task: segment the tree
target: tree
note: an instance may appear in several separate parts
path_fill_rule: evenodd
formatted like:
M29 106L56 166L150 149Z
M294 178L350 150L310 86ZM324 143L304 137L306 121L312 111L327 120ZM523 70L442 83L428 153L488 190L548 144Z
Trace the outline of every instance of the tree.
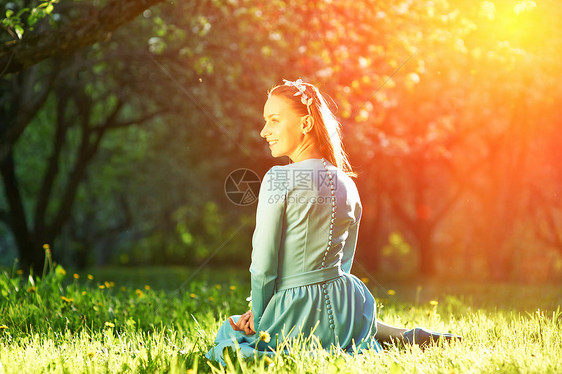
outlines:
M21 40L5 42L0 49L4 64L3 74L14 73L2 76L1 84L8 94L3 96L0 108L1 127L0 132L0 168L7 206L0 216L11 229L24 266L39 269L43 264L44 253L42 247L43 243L52 243L70 216L77 190L83 178L87 166L95 154L105 133L109 130L141 122L155 115L150 112L141 117L122 121L119 116L124 104L122 97L104 97L111 105L104 122L95 123L91 99L84 93L86 82L79 79L81 67L67 64L73 59L56 58L43 64L33 65L44 59L58 54L75 52L79 48L96 42L103 36L131 19L155 1L137 1L124 5L119 2L109 2L103 9L90 8L88 17L83 14L76 18L71 17L74 9L66 8L69 23L53 32L46 30L32 34L25 33ZM45 104L50 95L56 95L56 127L52 149L35 203L32 219L28 211L16 170L14 146L30 123ZM49 207L60 167L60 159L71 125L67 117L70 102L79 110L71 115L78 115L81 121L78 127L81 131L80 145L75 156L75 163L65 184L63 196L55 208ZM68 39L73 42L60 43Z

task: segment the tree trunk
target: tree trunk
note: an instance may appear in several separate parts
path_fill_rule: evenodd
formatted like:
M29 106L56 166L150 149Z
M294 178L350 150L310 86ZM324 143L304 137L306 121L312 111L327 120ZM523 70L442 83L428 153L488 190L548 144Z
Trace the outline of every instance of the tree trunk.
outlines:
M43 249L43 243L30 232L26 218L22 200L15 171L14 161L12 151L4 159L0 165L0 169L5 193L9 208L9 220L17 247L19 251L22 268L27 271L32 269L34 273L39 274L42 272L45 259L45 253Z

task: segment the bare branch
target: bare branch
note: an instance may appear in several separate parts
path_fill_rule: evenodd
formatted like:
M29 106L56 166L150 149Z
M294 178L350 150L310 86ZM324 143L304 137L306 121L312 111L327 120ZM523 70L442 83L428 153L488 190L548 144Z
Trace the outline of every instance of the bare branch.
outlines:
M61 92L58 96L57 105L57 120L52 154L49 158L47 168L43 177L41 188L39 192L35 210L34 221L34 230L37 236L40 238L43 232L46 219L45 215L54 183L59 171L59 160L65 140L67 131L67 125L65 111L68 102L68 98L67 94Z
M106 130L122 128L137 124L140 124L156 117L164 112L164 110L159 110L154 112L153 112L138 118L120 122L114 122L108 121L103 125L97 126L92 128L91 131L94 133L105 132Z

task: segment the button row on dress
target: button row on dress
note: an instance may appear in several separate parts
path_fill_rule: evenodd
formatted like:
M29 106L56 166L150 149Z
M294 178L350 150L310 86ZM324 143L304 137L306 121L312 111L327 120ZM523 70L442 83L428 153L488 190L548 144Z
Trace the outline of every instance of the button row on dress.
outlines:
M327 247L323 256L321 267L322 265L323 269L326 265L326 258L331 247L332 241L333 229L335 218L336 205L335 194L335 190L333 182L333 178L330 171L328 169L325 158L322 158L322 161L327 174L330 186L332 209L330 223L329 238Z
M326 258L331 247L336 207L335 190L331 174L327 166L324 157L322 160L327 173L328 178L330 186L331 200L332 208L330 221L329 238L326 250L325 250L321 264L323 268L326 266ZM327 289L326 283L323 283L322 286L328 314L329 321L329 325L330 329L334 330L335 328L333 313L329 295Z

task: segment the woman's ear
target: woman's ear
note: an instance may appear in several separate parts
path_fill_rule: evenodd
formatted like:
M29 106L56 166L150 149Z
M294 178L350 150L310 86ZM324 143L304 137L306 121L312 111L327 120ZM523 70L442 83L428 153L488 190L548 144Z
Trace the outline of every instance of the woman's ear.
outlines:
M314 124L314 118L310 115L306 115L302 117L301 122L301 129L304 134L308 133L313 130Z

